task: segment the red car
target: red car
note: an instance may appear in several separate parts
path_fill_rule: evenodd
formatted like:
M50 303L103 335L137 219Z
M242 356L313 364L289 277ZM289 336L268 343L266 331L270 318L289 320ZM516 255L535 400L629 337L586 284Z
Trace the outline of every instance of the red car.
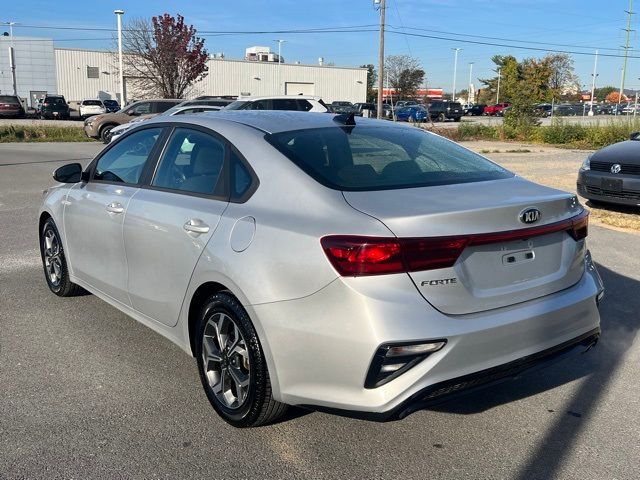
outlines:
M9 95L0 95L0 118L4 117L7 118L22 118L25 116L25 112L23 108L19 98L17 96Z
M484 110L483 114L491 116L496 115L504 109L510 106L512 104L508 103L500 103L493 105L489 105L484 108Z

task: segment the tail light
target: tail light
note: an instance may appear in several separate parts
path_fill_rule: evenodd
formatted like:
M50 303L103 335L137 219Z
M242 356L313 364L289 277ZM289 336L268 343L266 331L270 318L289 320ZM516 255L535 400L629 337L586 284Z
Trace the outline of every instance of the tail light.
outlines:
M474 245L484 245L519 240L525 240L536 236L565 231L576 241L584 239L588 232L588 212L585 211L575 217L548 225L503 232L444 237L410 238L395 238L335 235L322 237L321 244L330 262L341 276L362 276L412 272L452 267L466 247Z
M43 103L43 106L47 107L48 105L49 107L49 103Z

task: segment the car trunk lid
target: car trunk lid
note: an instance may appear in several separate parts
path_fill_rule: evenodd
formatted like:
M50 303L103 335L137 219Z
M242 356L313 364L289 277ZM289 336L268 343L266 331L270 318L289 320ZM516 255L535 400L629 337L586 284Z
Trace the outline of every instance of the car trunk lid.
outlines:
M577 283L583 274L584 242L575 240L564 227L567 221L584 211L574 195L534 184L518 177L492 181L397 190L358 192L344 192L345 199L352 207L381 221L400 239L449 237L477 239L468 242L452 267L408 272L416 287L426 300L442 312L449 314L467 314L523 302L559 291ZM523 223L519 216L532 207L540 212L540 219L530 224ZM487 235L499 232L519 232L525 235ZM563 229L557 230L540 228L546 225L562 225Z

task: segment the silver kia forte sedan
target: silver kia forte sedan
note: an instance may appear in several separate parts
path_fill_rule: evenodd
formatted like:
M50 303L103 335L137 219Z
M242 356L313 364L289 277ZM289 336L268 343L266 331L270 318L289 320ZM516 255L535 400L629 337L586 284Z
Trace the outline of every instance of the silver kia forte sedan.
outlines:
M179 345L196 359L204 390L215 410L229 423L241 428L275 421L290 404L373 418L396 418L460 392L486 385L595 344L600 334L598 304L604 288L585 245L588 215L574 195L537 185L442 137L409 126L342 115L304 113L239 111L157 119L142 123L102 150L86 168L70 163L53 173L59 184L47 190L39 220L42 259L47 285L55 295L68 296L89 291Z

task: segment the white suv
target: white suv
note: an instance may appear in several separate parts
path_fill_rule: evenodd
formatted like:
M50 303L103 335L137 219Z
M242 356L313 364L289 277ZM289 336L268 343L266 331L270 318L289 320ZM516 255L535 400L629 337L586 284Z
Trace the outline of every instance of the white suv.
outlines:
M97 115L106 113L106 109L102 101L98 99L84 99L80 104L79 108L79 112L80 118L84 120L84 119L94 115Z
M326 113L328 110L325 104L320 97L314 96L292 95L279 96L251 97L241 98L225 107L224 110L273 110L296 111L317 112Z

